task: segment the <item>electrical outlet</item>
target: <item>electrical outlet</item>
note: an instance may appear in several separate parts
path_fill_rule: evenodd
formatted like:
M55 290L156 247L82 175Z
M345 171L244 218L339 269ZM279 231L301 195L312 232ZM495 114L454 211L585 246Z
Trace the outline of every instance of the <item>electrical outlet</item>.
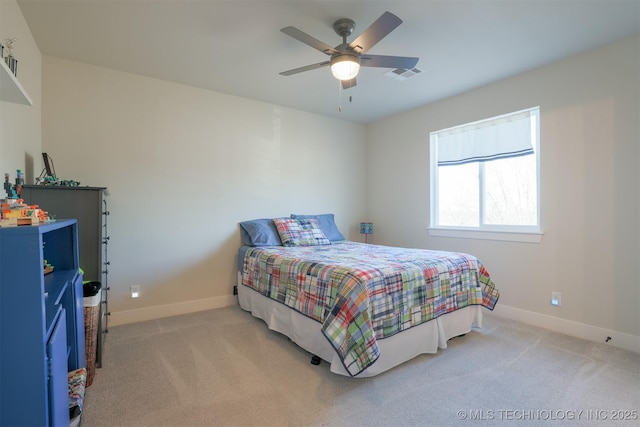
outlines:
M130 294L131 298L138 298L140 295L140 286L131 286L130 289Z
M554 306L560 306L561 304L561 293L559 292L552 292L550 304Z

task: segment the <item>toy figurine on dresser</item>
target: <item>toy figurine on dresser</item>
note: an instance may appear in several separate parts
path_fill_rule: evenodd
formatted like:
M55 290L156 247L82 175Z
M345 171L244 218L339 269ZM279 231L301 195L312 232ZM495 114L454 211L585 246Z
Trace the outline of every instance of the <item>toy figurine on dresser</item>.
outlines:
M4 188L7 194L7 199L1 203L0 227L30 225L36 225L48 220L47 212L40 209L38 205L30 205L24 204L22 199L19 198L24 184L24 179L21 170L17 170L17 175L14 186L9 181L9 174L5 172L5 177Z
M5 173L4 189L7 194L7 199L18 199L22 186L24 183L23 181L19 181L22 179L20 170L17 170L16 184L12 185L10 182L10 178L9 173Z

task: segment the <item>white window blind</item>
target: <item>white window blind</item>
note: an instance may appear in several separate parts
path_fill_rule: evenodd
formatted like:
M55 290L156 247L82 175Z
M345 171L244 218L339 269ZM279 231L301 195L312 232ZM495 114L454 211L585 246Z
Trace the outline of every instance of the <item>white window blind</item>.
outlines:
M531 111L527 110L514 114L510 114L503 117L480 121L436 132L437 140L437 150L438 166L457 165L473 162L480 162L504 158L523 156L535 153L531 141Z

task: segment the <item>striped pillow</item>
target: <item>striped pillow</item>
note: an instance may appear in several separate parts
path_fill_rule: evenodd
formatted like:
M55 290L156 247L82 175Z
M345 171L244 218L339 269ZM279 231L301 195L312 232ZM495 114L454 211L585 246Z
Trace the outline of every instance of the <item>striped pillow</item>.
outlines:
M282 242L283 246L307 246L328 245L332 244L320 228L318 221L315 219L302 219L280 218L274 218L273 220Z

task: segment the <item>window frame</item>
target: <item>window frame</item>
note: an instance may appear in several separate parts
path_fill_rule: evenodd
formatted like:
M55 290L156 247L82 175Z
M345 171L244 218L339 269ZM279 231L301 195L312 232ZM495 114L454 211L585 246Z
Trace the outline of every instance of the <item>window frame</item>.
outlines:
M540 243L542 236L541 218L540 151L540 107L538 106L451 127L429 133L430 141L430 214L428 231L431 236L524 242L529 243ZM438 133L460 127L498 120L508 116L520 114L527 111L535 118L534 123L535 136L532 141L536 164L536 225L500 225L483 223L486 219L485 210L485 178L484 162L479 162L479 227L439 225L438 203L439 195L438 168L451 166L438 166Z

